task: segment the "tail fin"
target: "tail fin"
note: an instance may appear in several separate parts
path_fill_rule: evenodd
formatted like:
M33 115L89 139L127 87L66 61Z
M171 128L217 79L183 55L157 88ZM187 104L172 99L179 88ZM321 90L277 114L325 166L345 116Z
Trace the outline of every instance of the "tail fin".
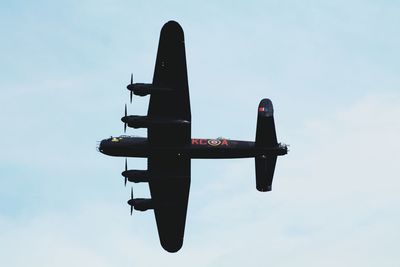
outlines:
M276 147L278 144L277 140L275 127L273 113L273 106L271 100L267 99L263 99L260 103L258 109L258 113L256 135L256 140L255 142L257 147ZM256 187L258 191L271 191L272 182L276 163L277 157L276 155L263 155L255 158L256 178Z

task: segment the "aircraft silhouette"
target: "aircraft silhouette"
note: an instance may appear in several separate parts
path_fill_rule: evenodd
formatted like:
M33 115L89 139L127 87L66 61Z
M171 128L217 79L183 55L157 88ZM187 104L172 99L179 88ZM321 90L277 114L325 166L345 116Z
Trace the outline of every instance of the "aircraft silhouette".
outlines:
M124 131L127 127L138 128L147 128L148 138L126 136L114 137L102 140L98 148L100 152L110 156L129 157L142 157L148 159L147 170L129 170L125 159L125 171L121 172L125 179L125 186L128 181L136 183L145 182L149 184L151 199L133 198L133 188L128 203L131 207L131 215L133 210L144 211L150 209L154 210L161 245L167 252L176 252L182 247L186 217L191 175L191 159L212 158L255 158L256 180L256 188L260 191L270 191L277 157L288 152L287 146L277 142L273 113L272 100L264 99L259 102L256 135L255 142L231 140L221 138L215 139L191 139L191 115L183 30L177 22L169 21L163 27L161 31L153 79L152 84L133 83L133 76L127 88L130 92L130 101L133 94L140 96L150 95L150 99L147 116L133 116L127 115L127 110L125 105L125 115L121 119L124 124Z

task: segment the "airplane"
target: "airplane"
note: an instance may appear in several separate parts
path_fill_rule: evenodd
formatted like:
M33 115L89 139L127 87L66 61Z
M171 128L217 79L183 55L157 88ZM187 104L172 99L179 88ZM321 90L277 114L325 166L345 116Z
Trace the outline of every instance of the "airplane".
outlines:
M221 138L214 139L200 138L191 138L191 115L184 38L184 34L180 25L174 21L169 21L161 29L153 79L152 83L133 83L133 75L127 88L130 92L130 102L133 95L142 96L150 95L148 111L147 116L135 116L127 114L127 108L125 104L125 114L121 119L124 124L124 133L127 127L134 128L147 128L147 138L123 135L102 140L97 149L102 153L110 156L147 158L147 170L129 170L125 158L125 169L122 173L126 186L127 181L135 183L149 183L151 199L135 198L131 188L131 199L127 201L130 206L132 215L133 209L141 211L154 210L155 217L161 246L168 252L176 252L180 250L183 244L184 233L191 177L191 159L255 158L255 171L256 189L262 192L270 191L274 173L277 157L287 154L288 146L277 142L272 101L268 99L262 99L258 106L258 112L255 142L232 140Z

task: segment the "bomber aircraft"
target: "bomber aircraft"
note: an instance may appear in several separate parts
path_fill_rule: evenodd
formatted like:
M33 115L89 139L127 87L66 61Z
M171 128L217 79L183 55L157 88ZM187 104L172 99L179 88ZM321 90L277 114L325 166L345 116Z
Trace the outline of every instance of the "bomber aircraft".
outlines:
M127 162L125 158L125 171L121 172L125 179L125 186L127 181L137 183L141 182L149 184L151 199L133 198L133 188L131 192L131 198L128 202L131 208L131 216L133 210L145 211L150 209L154 211L160 242L163 248L169 252L177 252L182 247L186 217L191 175L191 159L250 158L255 158L255 176L257 191L270 191L276 162L278 156L287 154L288 150L287 146L277 142L273 113L273 106L271 100L265 98L259 103L255 142L231 140L222 138L215 139L199 138L191 138L191 114L185 53L184 34L180 25L174 21L168 21L161 30L153 79L152 83L133 83L133 77L127 88L130 92L130 99L132 103L132 95L143 96L150 95L148 111L147 116L139 116L127 115L127 109L125 104L125 116L121 118L125 132L127 126L133 128L147 128L147 138L122 135L102 140L98 148L101 153L112 156L125 157L142 157L148 159L147 170L128 170Z

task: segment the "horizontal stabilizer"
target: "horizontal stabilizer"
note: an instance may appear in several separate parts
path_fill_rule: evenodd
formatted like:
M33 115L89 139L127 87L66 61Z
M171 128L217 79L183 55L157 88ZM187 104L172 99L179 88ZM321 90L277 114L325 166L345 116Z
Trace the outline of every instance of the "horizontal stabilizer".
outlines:
M263 99L260 103L258 109L257 125L256 134L256 145L260 147L276 147L278 143L277 144L277 140L274 120L273 113L273 107L272 103L270 99Z
M275 148L279 146L277 140L276 132L273 114L274 112L272 103L270 99L262 99L258 107L258 114L257 121L256 138L255 142L257 147L270 148ZM258 191L271 191L272 182L277 158L277 155L267 155L258 156L255 158L256 178L256 187Z
M277 156L270 156L266 155L268 156L255 157L256 179L256 186L257 190L263 192L272 190L272 184L275 167L277 158Z

